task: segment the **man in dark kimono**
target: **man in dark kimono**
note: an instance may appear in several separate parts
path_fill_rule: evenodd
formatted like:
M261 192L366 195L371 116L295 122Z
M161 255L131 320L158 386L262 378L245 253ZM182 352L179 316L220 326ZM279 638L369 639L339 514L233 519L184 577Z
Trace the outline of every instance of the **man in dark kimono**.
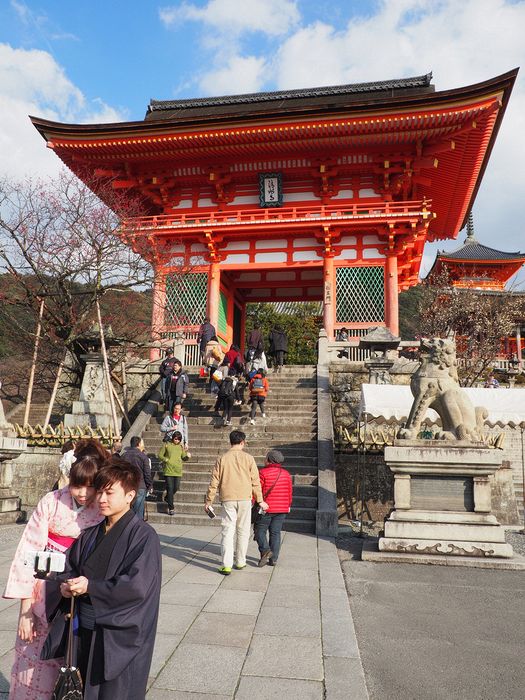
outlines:
M100 512L105 518L101 524L85 530L69 550L65 574L61 576L60 590L64 598L78 597L78 637L77 662L84 684L84 699L89 700L144 700L154 646L158 615L161 580L161 559L159 538L153 528L137 517L130 507L139 484L140 474L136 467L114 457L109 465L99 471L94 480ZM64 615L59 613L53 621L50 632L42 653L42 658L55 658L62 655Z

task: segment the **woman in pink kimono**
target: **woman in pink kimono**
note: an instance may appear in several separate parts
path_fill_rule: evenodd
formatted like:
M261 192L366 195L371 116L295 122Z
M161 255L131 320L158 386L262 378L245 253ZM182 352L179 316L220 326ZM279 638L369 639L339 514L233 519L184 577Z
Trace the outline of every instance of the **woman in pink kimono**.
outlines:
M47 550L65 552L78 537L81 531L98 523L102 520L94 499L95 491L92 485L96 472L105 462L107 453L98 442L95 446L82 444L84 457L79 455L71 469L69 485L64 488L48 493L40 500L25 529L15 554L3 597L20 599L20 612L15 650L15 659L11 675L9 700L44 700L51 697L61 660L40 661L40 653L48 632L45 608L45 581L34 577L33 568L23 565L26 552Z

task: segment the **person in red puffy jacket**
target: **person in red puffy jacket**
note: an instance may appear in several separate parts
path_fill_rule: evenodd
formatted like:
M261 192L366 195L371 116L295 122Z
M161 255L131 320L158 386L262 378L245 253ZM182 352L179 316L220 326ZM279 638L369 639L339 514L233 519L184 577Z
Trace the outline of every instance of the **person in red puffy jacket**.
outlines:
M292 499L292 480L288 471L283 467L284 457L279 450L272 449L267 454L265 466L259 469L259 473L262 491L264 499L268 505L268 509L263 513L259 515L254 525L254 533L260 553L259 567L269 564L274 566L278 560L281 542L281 531L287 514L290 510Z

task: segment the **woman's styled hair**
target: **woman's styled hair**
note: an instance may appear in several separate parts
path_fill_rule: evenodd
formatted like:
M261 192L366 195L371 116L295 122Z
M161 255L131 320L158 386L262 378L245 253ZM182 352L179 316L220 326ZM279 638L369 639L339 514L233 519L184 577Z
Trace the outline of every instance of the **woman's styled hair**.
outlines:
M93 486L95 477L101 466L98 460L90 456L86 456L76 461L75 461L71 467L69 477L69 486L77 487L86 486Z
M171 437L171 440L177 439L180 441L182 441L182 433L179 431L174 431Z
M111 454L100 442L100 441L94 438L80 439L75 445L74 454L77 461L83 458L89 456L99 463L99 467L105 466L105 465L111 458Z
M141 473L138 467L129 463L123 459L113 455L108 465L103 467L96 473L93 484L97 492L111 487L114 483L120 483L125 493L132 491L137 492L141 481Z
M61 454L64 454L74 449L75 446L72 440L67 440L63 445L61 449Z

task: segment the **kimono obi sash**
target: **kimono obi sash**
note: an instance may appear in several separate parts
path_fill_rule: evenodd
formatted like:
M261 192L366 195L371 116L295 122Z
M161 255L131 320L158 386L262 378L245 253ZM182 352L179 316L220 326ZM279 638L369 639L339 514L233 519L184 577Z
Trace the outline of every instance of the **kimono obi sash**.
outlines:
M78 538L74 537L63 536L49 531L48 536L48 548L61 552L65 552L73 543Z

